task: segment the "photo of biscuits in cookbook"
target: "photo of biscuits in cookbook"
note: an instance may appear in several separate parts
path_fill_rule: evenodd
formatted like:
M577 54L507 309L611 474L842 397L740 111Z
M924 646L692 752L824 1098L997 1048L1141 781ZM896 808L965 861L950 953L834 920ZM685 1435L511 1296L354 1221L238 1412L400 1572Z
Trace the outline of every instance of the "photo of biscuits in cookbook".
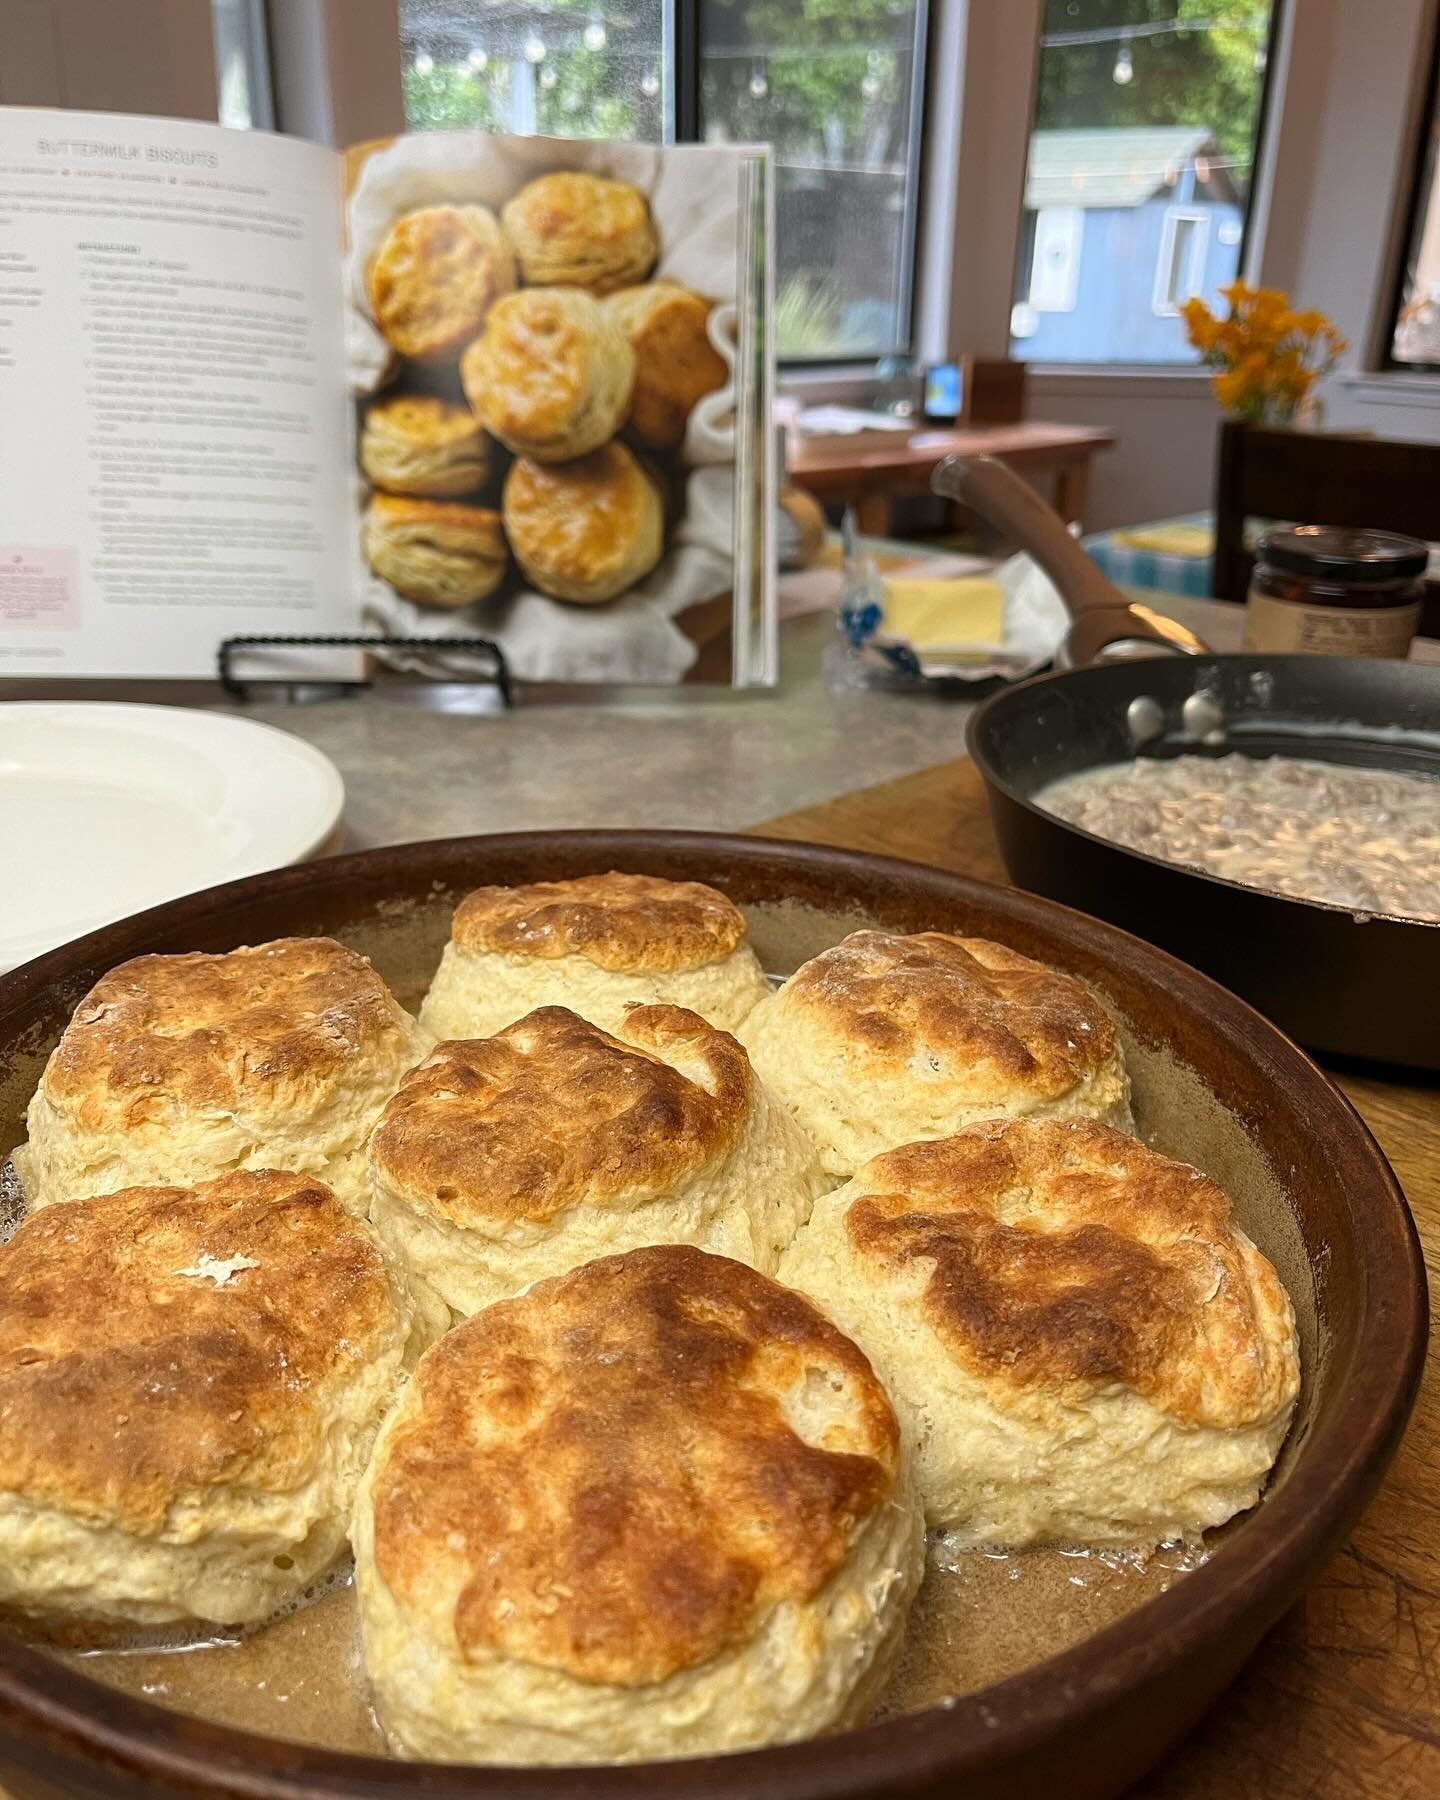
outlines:
M366 626L399 636L485 637L499 644L518 679L542 682L670 682L731 676L762 661L774 611L770 525L775 477L765 421L773 378L768 340L764 250L768 173L764 151L507 137L456 130L361 146L347 154L346 347L356 420L359 539L366 575L361 597Z

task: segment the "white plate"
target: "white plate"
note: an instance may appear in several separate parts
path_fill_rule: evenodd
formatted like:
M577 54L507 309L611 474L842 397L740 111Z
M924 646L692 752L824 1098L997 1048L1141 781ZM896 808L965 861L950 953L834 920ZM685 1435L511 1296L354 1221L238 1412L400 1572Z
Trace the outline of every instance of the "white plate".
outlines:
M11 702L0 704L0 972L110 921L211 885L297 861L319 849L339 819L345 794L339 772L321 752L284 731L225 714L161 706L113 703Z

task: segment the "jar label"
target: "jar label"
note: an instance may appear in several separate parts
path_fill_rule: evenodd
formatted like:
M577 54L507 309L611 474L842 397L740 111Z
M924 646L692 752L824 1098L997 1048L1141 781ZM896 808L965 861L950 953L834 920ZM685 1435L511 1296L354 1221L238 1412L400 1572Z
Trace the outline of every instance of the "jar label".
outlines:
M1277 599L1252 587L1249 592L1243 648L1256 653L1309 653L1340 656L1402 659L1407 657L1419 620L1419 601L1392 608L1350 609Z

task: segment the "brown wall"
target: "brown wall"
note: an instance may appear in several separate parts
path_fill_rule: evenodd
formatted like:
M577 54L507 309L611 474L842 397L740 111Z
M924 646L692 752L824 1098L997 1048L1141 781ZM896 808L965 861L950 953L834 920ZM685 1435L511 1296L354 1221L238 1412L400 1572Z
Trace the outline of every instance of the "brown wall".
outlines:
M218 113L211 12L208 0L6 0L0 11L0 103L148 114L214 120Z

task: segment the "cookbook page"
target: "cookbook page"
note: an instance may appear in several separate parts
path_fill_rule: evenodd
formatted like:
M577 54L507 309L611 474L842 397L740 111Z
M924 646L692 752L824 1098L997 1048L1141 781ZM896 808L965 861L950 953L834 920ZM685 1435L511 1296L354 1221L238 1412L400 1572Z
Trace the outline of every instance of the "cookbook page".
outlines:
M338 158L305 141L190 122L0 107L0 677L212 675L220 639L233 635L353 631L355 617L350 434L342 328Z
M394 634L449 639L480 634L500 645L516 678L539 684L773 681L773 475L768 411L772 373L765 268L768 151L753 146L683 146L519 136L452 130L371 143L348 151L347 343L359 419L360 539L369 572L359 594L364 624Z

